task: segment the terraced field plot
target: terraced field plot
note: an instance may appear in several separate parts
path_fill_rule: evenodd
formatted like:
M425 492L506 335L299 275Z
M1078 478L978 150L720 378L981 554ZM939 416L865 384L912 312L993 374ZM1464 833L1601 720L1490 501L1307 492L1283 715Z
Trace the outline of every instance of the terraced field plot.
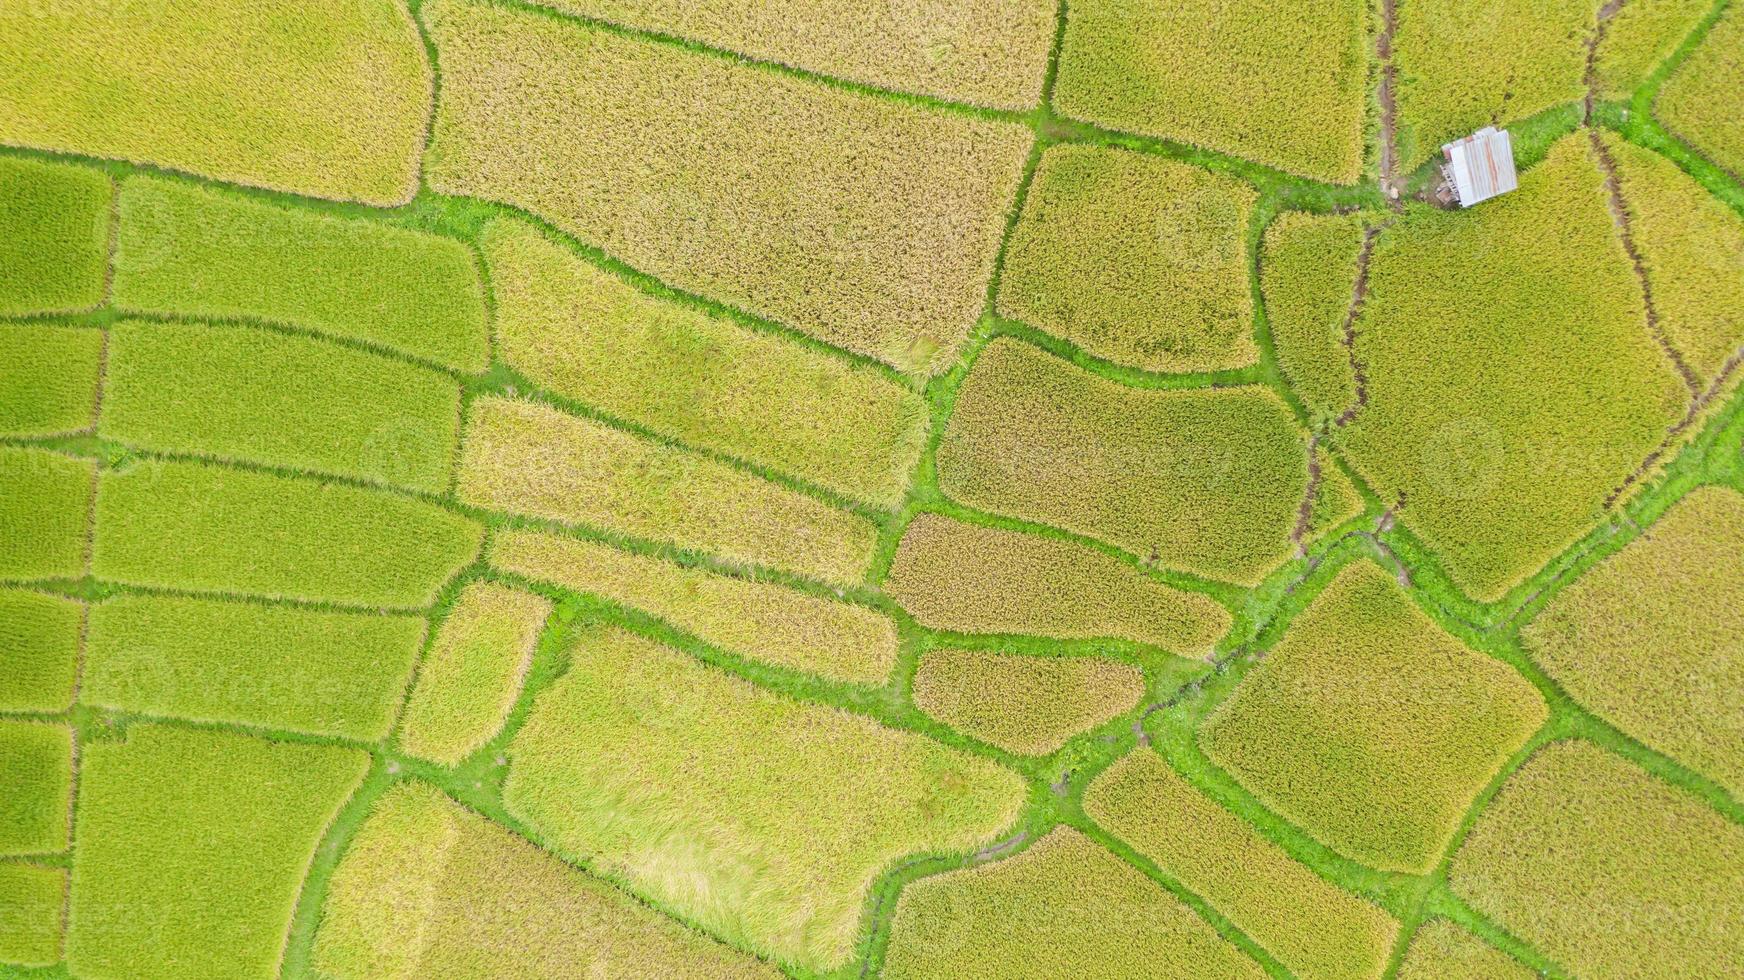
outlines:
M1457 978L1733 976L1744 959L1744 311L1744 0L789 0L352 0L0 4L0 980L347 980L351 978ZM1440 143L1493 123L1514 133L1520 189L1465 211L1436 197Z

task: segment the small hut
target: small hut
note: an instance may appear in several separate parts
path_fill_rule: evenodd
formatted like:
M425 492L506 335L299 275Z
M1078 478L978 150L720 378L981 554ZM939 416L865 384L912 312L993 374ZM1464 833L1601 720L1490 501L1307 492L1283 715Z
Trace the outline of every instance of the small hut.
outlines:
M1453 188L1461 207L1469 207L1517 188L1518 182L1509 132L1491 126L1443 146L1449 163L1443 168L1448 184Z

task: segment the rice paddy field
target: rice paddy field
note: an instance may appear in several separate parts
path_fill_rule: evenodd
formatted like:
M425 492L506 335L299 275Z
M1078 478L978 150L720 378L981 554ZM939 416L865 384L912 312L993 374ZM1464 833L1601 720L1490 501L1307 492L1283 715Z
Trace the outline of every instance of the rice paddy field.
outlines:
M0 0L0 980L735 980L1724 978L1744 973L1744 0ZM1519 188L1465 210L1442 194L1441 144L1492 124L1512 133Z

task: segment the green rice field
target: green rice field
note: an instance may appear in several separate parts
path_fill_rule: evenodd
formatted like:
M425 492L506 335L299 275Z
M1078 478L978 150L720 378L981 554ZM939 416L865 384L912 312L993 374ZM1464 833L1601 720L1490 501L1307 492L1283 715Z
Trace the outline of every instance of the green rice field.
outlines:
M1744 0L0 0L0 980L1576 980L1725 980L1744 967ZM1518 187L1467 209L1449 196L1442 145L1490 125L1510 132Z

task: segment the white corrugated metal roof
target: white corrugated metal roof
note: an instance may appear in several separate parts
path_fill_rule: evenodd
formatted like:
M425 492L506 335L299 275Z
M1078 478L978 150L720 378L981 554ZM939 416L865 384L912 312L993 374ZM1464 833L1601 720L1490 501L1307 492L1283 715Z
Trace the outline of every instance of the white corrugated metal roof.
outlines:
M1449 162L1447 171L1462 207L1469 207L1485 200L1516 189L1518 184L1509 132L1487 127L1474 134L1443 146Z

